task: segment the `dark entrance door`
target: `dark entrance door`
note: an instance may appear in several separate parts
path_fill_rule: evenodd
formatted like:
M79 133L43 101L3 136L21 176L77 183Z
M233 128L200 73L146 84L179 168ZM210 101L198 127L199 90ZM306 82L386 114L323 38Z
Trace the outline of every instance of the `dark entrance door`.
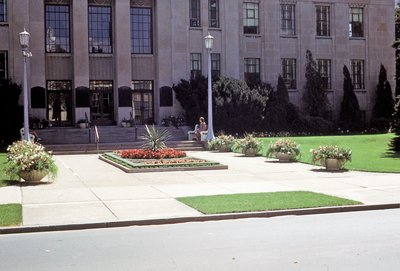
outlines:
M133 103L133 110L135 114L135 120L137 124L152 124L154 121L154 116L153 111L154 113L153 107L154 109L153 100L153 85L152 81L132 81L133 97L132 96Z
M114 123L113 111L114 107L113 96L113 81L90 81L90 120L92 124L97 125L113 125Z
M68 126L72 125L72 110L71 81L47 81L47 106L48 118L51 122L53 126Z

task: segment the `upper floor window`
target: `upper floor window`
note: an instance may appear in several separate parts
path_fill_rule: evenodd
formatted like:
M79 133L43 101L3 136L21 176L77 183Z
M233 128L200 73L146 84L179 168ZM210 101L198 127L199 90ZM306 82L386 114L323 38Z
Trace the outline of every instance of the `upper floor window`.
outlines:
M282 60L281 66L282 70L282 77L288 89L296 89L296 59L292 59L286 58Z
M201 26L200 11L200 0L190 0L190 27L199 27Z
M219 18L219 0L209 0L209 27L214 28L218 28L220 27Z
M244 29L243 27L244 34L259 34L259 4L257 3L244 3L243 6L244 19L243 24Z
M350 7L349 13L349 37L362 37L364 36L363 25L363 8L355 7Z
M0 51L0 79L7 79L8 77L8 62L7 64L8 59L7 55L7 51Z
M0 0L0 22L7 22L7 0Z
M316 6L316 30L317 36L330 36L330 7L328 6Z
M220 54L218 53L211 53L211 70L212 76L213 78L217 78L220 77L221 69Z
M67 53L71 52L70 43L70 7L67 5L46 5L45 8L46 47L46 52L63 53Z
M317 60L318 70L321 75L323 79L323 85L324 89L331 89L331 60L329 59L319 59Z
M201 59L202 57L201 53L192 53L190 54L191 68L191 79L195 79L199 77L202 73L201 71L202 63Z
M285 35L294 35L296 34L295 23L295 5L291 4L281 4L281 33Z
M351 60L351 72L354 89L363 89L365 88L364 68L364 60Z
M260 74L260 59L258 58L245 58L244 61L245 71L244 76L245 81L253 83L260 82L261 79Z
M132 7L131 10L131 50L133 54L152 54L152 12L151 8L140 8Z
M88 10L89 36L89 53L112 53L112 30L111 7L109 6L89 6Z

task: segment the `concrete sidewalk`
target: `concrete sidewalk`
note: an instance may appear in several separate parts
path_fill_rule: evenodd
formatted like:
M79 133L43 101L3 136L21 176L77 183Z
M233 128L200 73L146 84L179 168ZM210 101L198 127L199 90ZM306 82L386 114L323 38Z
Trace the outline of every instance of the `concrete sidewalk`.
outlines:
M164 172L158 173L142 173L128 174L98 159L96 155L80 155L56 156L59 172L56 182L34 185L25 185L0 188L0 204L9 203L23 203L23 226L60 225L139 220L177 218L184 217L198 217L203 215L197 211L179 202L174 198L185 196L284 191L313 191L360 201L366 204L400 203L400 174L371 173L350 171L344 172L325 172L321 167L298 163L278 163L272 159L267 161L264 157L245 157L235 153L189 152L187 155L216 161L229 166L229 170Z

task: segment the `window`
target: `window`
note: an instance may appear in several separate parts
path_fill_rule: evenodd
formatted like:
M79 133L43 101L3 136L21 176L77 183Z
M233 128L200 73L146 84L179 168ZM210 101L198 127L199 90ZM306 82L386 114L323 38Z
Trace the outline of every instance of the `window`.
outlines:
M245 81L247 82L251 82L253 83L260 82L261 78L260 77L260 59L258 58L246 58L244 59L245 71L245 75L244 73Z
M201 53L192 53L190 54L191 68L191 79L195 79L199 77L202 73L201 74L201 69L202 65L201 58L202 57Z
M211 73L213 78L217 78L220 77L220 54L216 53L211 53Z
M201 26L200 13L200 0L190 0L190 27L199 27Z
M244 23L243 21L244 29L244 34L259 34L259 7L258 3L244 3L243 7L244 17Z
M72 86L71 81L63 81L47 81L47 103L48 118L54 126L65 126L71 124L72 116Z
M7 0L0 0L0 22L7 22Z
M111 7L107 6L89 6L89 13L88 17L89 23L89 53L112 53L112 28L111 11Z
M365 88L364 79L364 60L352 60L351 63L351 72L354 89L363 89Z
M289 4L281 4L281 33L285 35L294 35L296 34L295 23L295 5Z
M317 36L330 36L330 7L328 6L317 6L316 9L316 30Z
M282 59L282 76L288 89L296 89L296 59Z
M364 36L363 29L363 8L351 7L349 17L350 15L349 22L349 37L362 37Z
M0 51L0 79L7 79L8 77L8 59L7 52L5 51Z
M219 22L219 0L209 0L209 27L212 28L218 28L220 27Z
M331 89L331 60L329 59L318 59L317 62L318 66L318 70L321 75L323 79L323 85L324 89Z
M68 53L71 51L70 46L70 10L69 6L65 5L45 5L45 18L46 40L46 52L63 53Z
M131 49L133 54L152 54L152 12L151 8L141 8L131 7Z

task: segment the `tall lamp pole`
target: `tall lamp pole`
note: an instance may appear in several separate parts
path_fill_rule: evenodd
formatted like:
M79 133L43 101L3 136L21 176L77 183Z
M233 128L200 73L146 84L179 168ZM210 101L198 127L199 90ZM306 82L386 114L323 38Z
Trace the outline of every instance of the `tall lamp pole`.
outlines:
M29 41L30 35L24 28L23 32L19 33L20 42L22 51L23 59L23 68L24 72L23 77L23 88L24 110L24 135L23 133L24 138L23 139L27 141L30 141L29 125L28 102L28 96L27 75L27 58L28 58L32 56L31 52L29 52Z
M207 50L208 60L208 122L207 141L211 141L215 139L215 138L213 130L213 125L212 104L212 86L211 79L212 81L211 66L211 53L213 45L213 36L211 36L209 32L208 35L204 38L205 42L205 46Z

